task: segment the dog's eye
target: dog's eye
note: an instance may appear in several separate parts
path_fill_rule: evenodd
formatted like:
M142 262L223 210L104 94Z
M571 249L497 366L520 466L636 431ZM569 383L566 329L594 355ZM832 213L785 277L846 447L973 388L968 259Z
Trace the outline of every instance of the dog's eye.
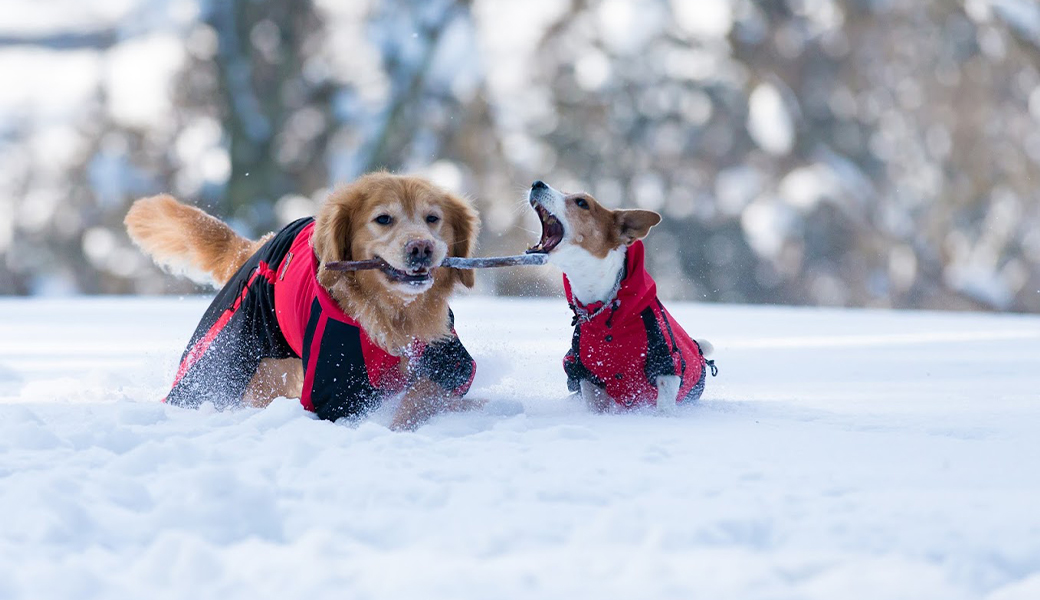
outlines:
M425 220L426 222L430 224L434 224L440 221L440 217L436 215L428 215Z
M373 221L384 226L390 225L393 221L393 218L389 215L384 214L377 216Z
M580 197L575 199L575 204L580 208L587 210L589 209L589 205L587 201L583 198Z

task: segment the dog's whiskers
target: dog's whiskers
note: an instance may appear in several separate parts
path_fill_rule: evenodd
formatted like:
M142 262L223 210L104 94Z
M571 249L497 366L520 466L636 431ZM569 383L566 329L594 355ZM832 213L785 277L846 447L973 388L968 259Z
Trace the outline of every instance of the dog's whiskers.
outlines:
M515 204L513 210L513 215L516 216L527 213L531 209L528 201L524 200Z

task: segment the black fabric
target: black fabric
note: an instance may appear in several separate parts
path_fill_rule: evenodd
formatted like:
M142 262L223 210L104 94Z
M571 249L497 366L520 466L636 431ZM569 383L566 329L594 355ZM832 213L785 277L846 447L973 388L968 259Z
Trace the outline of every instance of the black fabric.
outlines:
M313 339L317 332L317 328L322 316L322 310L320 302L316 297L312 302L309 316L304 333L304 340L301 350L303 363L305 367L309 364L309 354Z
M664 321L671 343L671 347L676 350L677 347L677 342L669 318L669 314L665 309L659 298L656 301L661 313L662 320ZM679 352L680 363L680 373L677 374L684 376L686 371L686 362L685 358L681 352ZM695 340L694 344L697 348L699 356L704 356Z
M379 402L382 394L370 383L362 349L360 328L331 318L327 319L321 338L319 352L314 365L311 398L316 413L321 419L335 420L342 417L354 417L365 413ZM309 350L313 337L304 337L305 364L310 364ZM316 299L311 318L322 311Z
M448 339L431 344L424 352L415 371L417 376L428 378L437 384L447 392L451 392L460 388L470 381L474 374L474 360L456 335Z
M676 375L672 351L673 345L669 345L658 323L655 312L652 307L648 307L640 313L646 332L647 340L647 352L644 371L648 381L655 382L658 376L671 375Z
M314 221L314 217L304 217L296 220L286 226L272 237L257 253L272 269L276 269L290 249L296 238L302 230Z
M576 326L572 336L572 344L570 349L565 356L564 363L564 369L567 376L567 387L570 392L575 392L580 391L580 381L587 380L601 388L605 387L604 383L587 368L581 361L580 347L580 326Z
M697 400L701 397L706 385L706 379L707 369L702 369L700 377L698 381L695 385L685 397L678 402L683 403L693 402Z
M373 386L369 377L369 367L366 363L360 329L356 325L329 318L321 325L322 307L315 299L303 342L304 364L311 365L313 360L313 381L310 388L310 399L317 415L323 419L334 420L343 417L353 418L361 415L376 407L386 397L399 391L391 383L387 390ZM401 373L399 382L413 381L418 377L427 377L450 394L469 383L474 375L475 363L456 335L429 345L407 374ZM320 336L317 358L309 356L315 336Z
M233 310L229 319L205 350L176 383L166 398L166 402L177 406L197 407L208 400L221 409L239 404L244 391L263 358L287 358L296 356L280 332L275 312L273 283L257 272L261 262L276 269L298 233L314 219L299 219L285 227L251 256L217 294L204 314L181 359L182 366L194 348L207 336L226 313Z
M200 323L182 359L182 365L199 342L204 339L227 311L234 311L206 349L177 382L166 398L167 403L180 406L196 407L209 400L218 408L226 408L239 402L246 387L263 357L286 358L294 355L279 331L274 310L274 286L262 276L253 277L258 259L254 256L217 296ZM233 305L242 299L236 310Z

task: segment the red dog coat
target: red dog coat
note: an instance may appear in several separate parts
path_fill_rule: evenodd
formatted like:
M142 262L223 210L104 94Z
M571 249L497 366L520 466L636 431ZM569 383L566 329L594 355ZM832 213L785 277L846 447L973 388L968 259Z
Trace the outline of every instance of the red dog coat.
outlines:
M575 313L572 346L563 361L570 391L579 391L581 380L589 380L602 389L622 407L656 406L657 393L656 378L661 375L679 375L681 380L678 396L679 403L698 399L704 390L706 366L715 373L714 363L705 359L698 344L675 321L657 298L656 284L644 267L644 247L641 241L637 241L627 249L624 273L616 296L613 301L584 306L575 300L568 279L564 275L564 284L567 300Z

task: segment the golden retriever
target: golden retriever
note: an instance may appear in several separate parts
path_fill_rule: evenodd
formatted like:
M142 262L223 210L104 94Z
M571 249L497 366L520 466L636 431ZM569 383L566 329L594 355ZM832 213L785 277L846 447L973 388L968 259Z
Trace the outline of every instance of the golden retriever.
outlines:
M463 399L476 366L454 333L448 299L456 284L473 287L474 272L438 267L446 256L469 257L479 228L476 212L466 201L418 177L373 172L332 193L315 218L301 219L255 242L239 236L220 220L164 194L135 201L124 221L131 239L159 264L205 273L221 288L185 350L168 402L193 407L210 400L220 408L244 402L263 406L277 396L296 397L322 418L356 417L389 397L404 393L392 421L393 428L413 428L438 411L469 409L481 403ZM329 262L379 257L390 266L381 270L338 272L324 268Z

